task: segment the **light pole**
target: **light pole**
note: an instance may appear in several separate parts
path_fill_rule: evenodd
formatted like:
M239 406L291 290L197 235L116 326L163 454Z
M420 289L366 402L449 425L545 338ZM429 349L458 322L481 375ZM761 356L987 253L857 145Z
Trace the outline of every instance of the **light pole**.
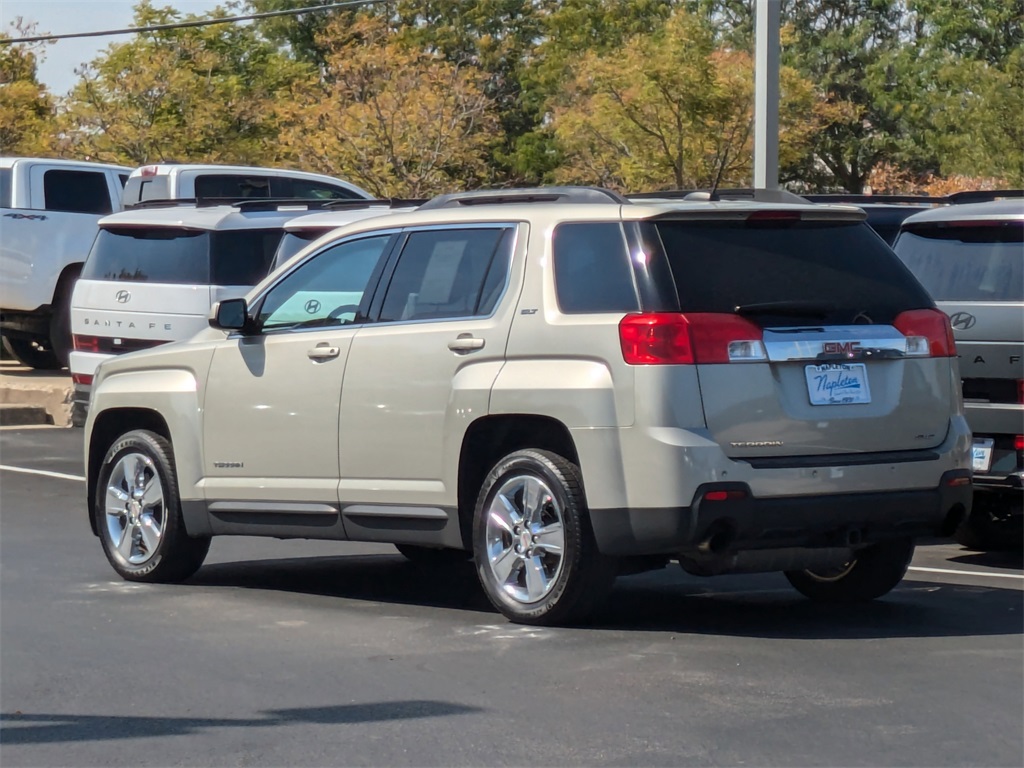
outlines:
M780 43L779 38L781 0L756 0L755 98L754 119L755 138L754 149L754 188L778 189L779 75Z

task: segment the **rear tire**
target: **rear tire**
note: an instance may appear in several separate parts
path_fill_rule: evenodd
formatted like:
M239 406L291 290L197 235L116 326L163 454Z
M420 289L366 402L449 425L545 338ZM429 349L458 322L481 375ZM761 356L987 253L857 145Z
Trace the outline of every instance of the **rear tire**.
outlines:
M25 366L38 370L55 370L62 367L56 355L48 346L48 341L40 339L30 339L22 337L20 338L5 338L6 343L12 355Z
M199 569L210 547L210 538L192 538L187 534L182 517L171 445L164 437L145 429L126 433L114 441L107 452L100 467L93 504L93 518L106 556L114 570L126 580L151 583L171 583L187 579Z
M888 593L903 579L914 552L914 543L909 538L879 543L858 551L853 559L834 571L816 573L808 570L786 571L785 575L793 587L810 599L821 602L840 603L850 603L870 601Z
M512 622L539 625L558 625L584 620L608 594L617 573L617 559L603 555L598 549L592 531L579 467L560 455L545 450L520 450L508 455L495 465L483 482L475 508L473 535L474 556L479 580L491 603Z
M976 493L971 514L961 525L954 534L955 540L967 549L979 551L1018 551L1024 548L1024 518L1021 514L1019 500L993 495Z
M72 275L69 280L63 282L64 287L57 293L49 326L49 347L52 351L57 367L63 368L68 366L70 352L72 348L72 336L70 320L70 310L71 292L77 275Z

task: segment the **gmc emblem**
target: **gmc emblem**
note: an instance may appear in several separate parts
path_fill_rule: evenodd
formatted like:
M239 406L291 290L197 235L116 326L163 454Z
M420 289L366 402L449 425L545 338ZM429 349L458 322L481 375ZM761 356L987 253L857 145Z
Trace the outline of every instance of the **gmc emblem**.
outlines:
M857 353L861 351L861 343L858 341L853 341L849 342L823 342L823 353L827 355L843 355L848 357L852 357Z

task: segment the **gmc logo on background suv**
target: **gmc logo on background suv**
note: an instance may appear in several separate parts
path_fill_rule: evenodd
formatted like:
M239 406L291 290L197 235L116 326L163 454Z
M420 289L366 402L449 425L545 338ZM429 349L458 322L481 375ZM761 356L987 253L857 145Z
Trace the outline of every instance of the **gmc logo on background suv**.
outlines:
M857 353L861 351L861 343L858 341L850 342L824 342L822 346L824 354L830 355L834 355L838 354L852 357Z

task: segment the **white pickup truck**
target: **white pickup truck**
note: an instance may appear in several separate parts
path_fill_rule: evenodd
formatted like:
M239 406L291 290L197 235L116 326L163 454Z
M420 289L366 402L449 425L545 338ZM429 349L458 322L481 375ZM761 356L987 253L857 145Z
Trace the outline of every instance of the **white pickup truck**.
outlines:
M103 216L122 210L122 189L133 169L112 165L55 159L0 157L0 330L10 351L25 364L38 369L54 369L66 366L71 345L69 307L73 287L98 232L97 221Z

